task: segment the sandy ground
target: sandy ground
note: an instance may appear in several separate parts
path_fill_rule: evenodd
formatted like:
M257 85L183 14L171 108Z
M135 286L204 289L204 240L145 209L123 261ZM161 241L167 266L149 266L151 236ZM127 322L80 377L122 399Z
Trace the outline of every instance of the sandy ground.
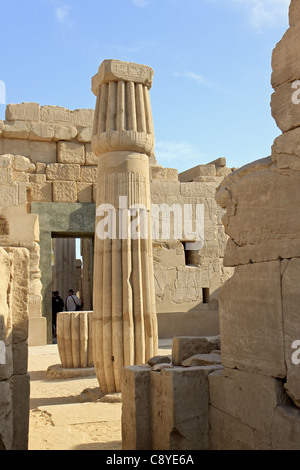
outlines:
M31 390L30 396L29 446L29 450L122 450L121 425L121 416L122 404L120 400L120 395L116 395L116 402L109 403L100 401L88 402L80 402L80 394L86 389L99 389L99 384L95 375L81 378L63 379L56 379L48 378L46 373L49 366L60 364L60 360L56 344L39 347L29 347L28 371L30 375ZM159 354L170 354L170 341L160 342Z

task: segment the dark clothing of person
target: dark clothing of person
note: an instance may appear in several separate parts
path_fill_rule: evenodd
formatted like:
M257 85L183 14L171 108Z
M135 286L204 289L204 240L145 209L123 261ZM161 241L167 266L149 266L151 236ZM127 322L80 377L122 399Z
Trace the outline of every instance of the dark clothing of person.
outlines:
M64 307L64 303L61 297L59 296L54 296L56 297L52 297L52 319L53 333L56 333L57 313L58 313L63 311Z

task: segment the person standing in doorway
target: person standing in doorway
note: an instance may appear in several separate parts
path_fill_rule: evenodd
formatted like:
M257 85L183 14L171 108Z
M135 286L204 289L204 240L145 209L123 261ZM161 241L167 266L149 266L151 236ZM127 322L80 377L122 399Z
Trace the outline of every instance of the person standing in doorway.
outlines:
M64 303L62 299L59 295L59 291L53 291L52 294L52 326L53 336L56 337L56 333L57 315L58 313L63 311L64 307Z
M72 289L69 289L67 299L66 297L65 307L66 311L74 311L81 310L81 306L79 298L77 296Z

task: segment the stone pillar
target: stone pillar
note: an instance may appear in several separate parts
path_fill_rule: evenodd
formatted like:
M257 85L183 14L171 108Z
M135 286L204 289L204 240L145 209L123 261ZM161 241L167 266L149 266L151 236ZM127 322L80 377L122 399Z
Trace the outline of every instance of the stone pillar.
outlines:
M105 60L100 67L98 74L93 77L92 88L97 98L92 141L93 152L98 156L98 170L94 281L94 356L95 368L102 392L111 393L121 390L122 367L137 364L143 364L157 352L157 326L154 285L150 211L151 202L150 193L149 159L154 151L154 135L149 90L152 84L153 70L146 66L113 60ZM139 219L144 228L139 232L134 223ZM103 233L108 227L109 232L105 238ZM104 214L108 223L105 227ZM134 206L135 210L127 211Z

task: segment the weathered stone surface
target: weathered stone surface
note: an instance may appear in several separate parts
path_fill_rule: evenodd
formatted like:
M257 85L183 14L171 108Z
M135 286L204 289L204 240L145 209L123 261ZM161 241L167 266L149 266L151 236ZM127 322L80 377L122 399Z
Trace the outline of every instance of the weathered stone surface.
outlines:
M80 129L78 132L78 136L77 138L79 142L86 143L90 143L92 138L92 128L87 127L87 128Z
M72 126L68 126L58 125L60 126L55 126L54 139L56 141L69 141L74 139L77 135L77 131L76 127Z
M70 122L70 116L71 111L66 109L66 108L56 106L52 106L46 105L48 106L43 106L40 108L40 112L41 120L44 121L52 123L63 122Z
M79 181L80 179L80 165L78 164L66 164L58 163L56 164L51 164L47 165L46 174L48 180L58 180Z
M152 179L162 180L173 181L178 181L178 170L170 168L163 168L159 166L153 166L152 165L151 170Z
M293 345L295 341L299 342L300 338L299 306L300 296L299 280L300 270L300 258L292 258L294 259L282 261L282 299L283 311L284 333L285 356L285 360L287 368L287 378L285 387L289 395L298 407L300 407L300 392L299 361L297 352L300 348L300 343L295 343L297 347Z
M29 405L30 383L30 378L28 374L24 375L14 375L12 382L13 398L13 413L14 429L13 446L13 450L27 450L28 448L29 415Z
M44 180L46 181L42 182L32 182L30 185L30 198L32 202L52 202L52 182ZM45 177L45 175L35 175L38 176Z
M90 127L90 129L93 125L94 114L94 110L92 109L79 109L71 112L71 120L74 126L83 127Z
M272 115L277 125L282 132L286 132L300 126L300 107L297 101L293 102L293 96L298 99L300 94L298 85L298 91L293 88L292 85L293 82L288 81L283 83L275 88L275 92L272 94L271 101L271 107Z
M298 189L300 173L284 169L280 171L272 166L272 160L268 158L253 163L244 167L228 176L220 186L217 193L216 198L221 207L226 208L226 213L222 220L225 227L226 234L230 236L224 258L224 266L231 266L253 262L273 260L280 258L291 258L300 254L300 238L296 237L300 230L300 224L296 215L298 204L299 193ZM296 208L291 212L290 207Z
M169 369L173 367L170 363L159 363L161 364L156 364L151 367L152 372L153 371L160 372L165 369Z
M169 356L155 356L151 358L146 362L151 366L153 366L157 364L168 363L170 364L171 362L171 357Z
M30 133L29 138L30 140L45 141L52 141L54 137L54 127L47 123L40 122L36 123L32 123L31 127L30 128Z
M93 152L91 146L91 144L86 144L86 165L90 165L97 166L98 164L98 158Z
M292 406L282 405L283 406L278 406L274 414L274 418L273 425L271 429L272 446L274 450L299 450L300 432L300 410Z
M75 181L53 181L53 202L77 202L77 186Z
M282 378L286 375L281 294L281 264L278 260L269 262L257 263L236 267L234 274L222 287L219 300L220 304L220 333L222 340L221 358L223 366Z
M30 131L30 126L27 122L21 121L11 121L13 122L9 122L5 123L3 132L3 136L6 138L19 139L29 139Z
M11 121L17 120L22 121L39 121L40 117L40 108L38 103L23 103L21 104L8 104L6 108L6 120Z
M21 155L16 155L14 159L13 168L18 171L22 172L26 172L31 173L35 172L36 168L37 167L33 164L31 162L28 158L24 157Z
M83 165L85 162L85 147L84 145L72 142L58 142L58 162L68 164L78 164Z
M277 44L272 53L272 71L271 82L274 89L286 82L290 85L290 90L291 88L292 81L299 80L300 64L299 58L297 53L299 40L300 40L300 26L296 25L295 27L288 29L281 40Z
M210 406L209 410L210 432L210 450L272 450L272 446L271 439L262 433L253 428L242 423L240 420L233 417L216 408Z
M49 164L50 163L55 163L57 158L57 152L56 143L52 142L46 142L30 141L30 157L34 164L38 162ZM23 156L24 154L22 151L18 153Z
M192 356L196 354L209 354L212 350L220 348L220 336L212 337L182 337L177 337L173 338L172 347L172 361L174 365L180 365L187 359Z
M209 399L207 375L214 370L216 366L205 367L185 368L175 367L168 369L163 369L160 373L150 372L150 383L151 391L150 395L151 411L152 443L151 449L160 450L208 450L209 446L209 423L208 419Z
M205 165L199 165L193 168L179 174L178 177L180 182L193 182L196 177L207 176L216 176L216 168L214 164L209 164Z
M98 167L88 166L85 166L81 167L81 180L84 182L89 182L93 183L97 182L97 177Z
M194 355L182 362L182 366L185 367L196 367L215 364L221 364L221 359L220 355L211 353L209 354L198 354Z
M11 386L10 382L6 380L7 381L0 381L0 450L13 450L13 421L12 416L13 412L13 408L11 392Z
M76 368L68 368L64 367L60 364L56 364L58 365L53 365L48 367L46 374L48 379L70 379L75 378L95 376L95 371L94 367ZM93 401L91 400L84 400L79 398L79 402L88 401Z
M289 22L290 26L294 26L300 23L300 12L297 0L291 0L290 6L289 9Z
M208 376L209 385L210 405L237 419L245 425L257 430L270 437L272 427L276 408L280 405L286 404L288 400L285 393L283 385L283 381L263 375L225 368L225 369L214 372Z
M93 202L93 184L90 183L80 182L78 184L77 182L78 202L86 203L89 202Z
M97 95L99 87L104 83L108 83L112 81L118 81L123 80L141 84L151 88L154 74L153 70L149 67L144 65L116 60L104 60L100 66L97 74L93 77L92 82L92 90L95 95Z
M22 155L28 157L30 157L31 154L30 147L31 142L26 140L25 141L20 139L6 139L4 138L0 140L0 147L2 142L2 153L5 154L18 155Z
M150 395L150 365L138 366L127 367L123 369L123 375L121 392L123 404L122 413L122 442L123 450L142 450L151 449L151 418Z

